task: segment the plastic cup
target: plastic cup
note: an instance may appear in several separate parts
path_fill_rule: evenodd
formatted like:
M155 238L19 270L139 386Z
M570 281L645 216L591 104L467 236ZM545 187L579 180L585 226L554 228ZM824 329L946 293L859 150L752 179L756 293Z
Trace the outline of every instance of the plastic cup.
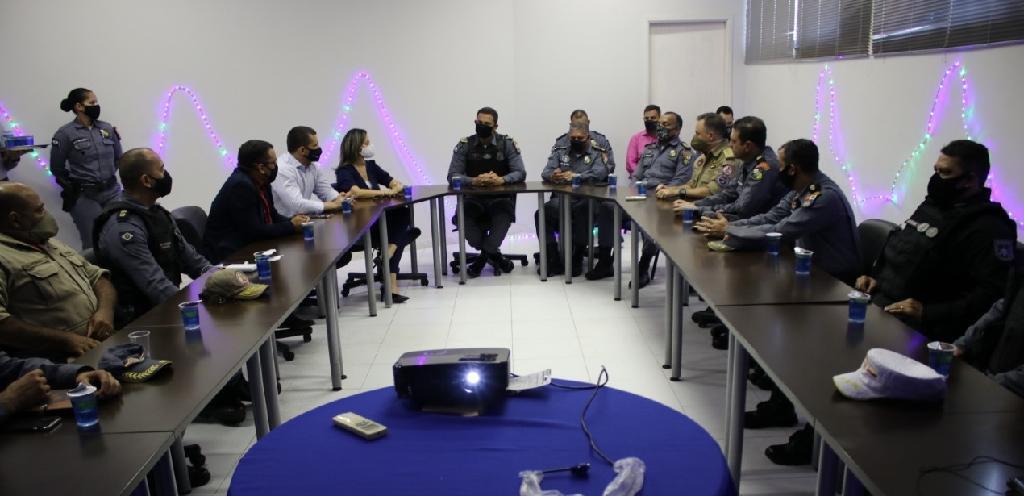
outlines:
M403 194L405 199L411 199L413 196L413 191L412 186L407 185L403 187Z
M681 211L682 221L685 224L693 224L696 220L698 216L699 209L691 207L686 207Z
M815 252L798 247L794 249L794 254L796 259L795 268L796 273L800 275L809 275L811 271L811 265L813 254Z
M85 383L81 383L76 387L68 391L68 397L71 403L77 426L80 428L92 428L98 424L98 409L96 391L95 387Z
M304 222L302 226L303 239L307 241L312 241L314 238L314 222Z
M849 307L848 322L859 324L865 323L867 307L870 301L870 295L857 291L852 291L848 294L849 302Z
M775 256L779 255L780 251L781 241L782 236L781 233L772 232L766 233L767 247L767 252L771 255Z
M571 184L572 188L579 188L582 184L582 180L580 176L578 175L574 175L571 180Z
M200 328L199 313L199 301L192 301L190 302L184 302L179 304L184 328L187 331L196 330Z
M134 331L128 334L131 343L142 346L144 354L147 358L151 358L150 347L150 331L144 330L140 330L138 331Z
M929 365L937 372L945 377L949 377L951 365L953 359L955 347L951 344L937 341L929 342L927 346L929 353Z
M344 214L351 214L353 210L352 203L351 201L347 200L342 202L341 208L341 212Z
M451 182L452 189L456 191L460 191L462 188L463 179L462 176L453 176Z
M614 174L609 174L607 177L607 182L609 187L613 189L617 189L617 176Z
M647 186L645 181L637 181L636 186L638 195L641 195L646 196L647 194Z
M271 277L271 267L268 254L267 256L261 252L256 252L254 255L257 267L258 277L262 280L269 280Z

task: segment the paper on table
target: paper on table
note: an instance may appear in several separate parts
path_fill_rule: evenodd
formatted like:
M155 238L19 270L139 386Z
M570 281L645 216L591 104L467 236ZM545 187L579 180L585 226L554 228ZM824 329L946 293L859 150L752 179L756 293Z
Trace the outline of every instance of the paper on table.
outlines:
M233 264L225 265L224 268L231 269L243 272L255 272L257 269L256 264L242 263L240 264Z
M546 369L542 371L527 375L519 376L510 378L507 391L523 391L536 388L547 385L551 383L551 369Z

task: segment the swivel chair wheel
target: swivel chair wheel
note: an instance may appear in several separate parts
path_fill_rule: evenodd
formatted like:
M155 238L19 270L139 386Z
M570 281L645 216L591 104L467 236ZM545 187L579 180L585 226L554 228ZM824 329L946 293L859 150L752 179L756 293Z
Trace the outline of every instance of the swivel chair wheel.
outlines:
M524 267L528 266L528 261L526 259L522 259L521 262L521 266Z
M309 333L302 335L303 341L303 342L307 343L311 342L311 334Z
M295 356L293 351L287 350L283 350L283 349L279 351L284 359L284 360L289 362L294 360Z
M420 284L423 288L424 287L428 286L428 281L425 279L421 279Z

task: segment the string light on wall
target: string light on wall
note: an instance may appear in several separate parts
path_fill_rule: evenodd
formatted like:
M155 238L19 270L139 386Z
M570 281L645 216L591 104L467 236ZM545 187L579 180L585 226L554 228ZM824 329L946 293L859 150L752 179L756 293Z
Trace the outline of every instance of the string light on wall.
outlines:
M848 159L841 137L841 131L838 107L836 101L836 86L832 67L827 63L818 75L812 138L817 143L822 128L823 108L826 98L828 102L828 151L849 182L854 202L859 205L864 205L869 202L886 202L897 204L901 196L899 190L903 178L913 175L927 147L931 142L949 93L953 91L953 78L958 78L961 92L960 105L960 115L963 135L968 139L974 139L979 134L972 124L975 110L970 99L970 90L972 86L969 82L966 69L959 59L945 69L932 102L923 135L906 158L899 165L886 194L866 195L859 190L852 163ZM986 182L993 189L993 196L998 199L1006 199L993 171ZM1016 217L1013 211L1004 201L1004 206L1012 218ZM1019 227L1024 228L1024 221L1016 221Z
M184 93L190 100L203 126L205 132L209 137L217 150L219 156L226 166L235 167L235 157L229 155L228 151L212 126L206 113L196 93L189 87L182 85L176 85L169 90L165 97L161 108L157 134L153 148L159 154L163 155L167 139L167 130L171 112L171 105L173 97L178 93Z
M16 136L22 136L25 134L20 124L16 121L2 102L0 102L0 122L2 122L5 128L5 134L12 134ZM50 171L48 161L44 159L37 149L34 149L27 154L31 159L35 160L38 168L45 172L47 176L52 177L52 172Z

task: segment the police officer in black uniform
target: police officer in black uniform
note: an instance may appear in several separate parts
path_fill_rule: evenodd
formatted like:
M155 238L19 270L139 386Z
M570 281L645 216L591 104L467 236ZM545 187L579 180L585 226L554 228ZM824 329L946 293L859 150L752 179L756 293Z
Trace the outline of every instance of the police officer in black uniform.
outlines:
M494 187L524 182L526 174L519 148L514 139L508 136L497 134L498 118L497 113L493 108L485 107L476 112L476 133L461 140L455 147L447 177L450 184L455 177L461 178L464 189ZM515 217L515 195L494 195L478 196L466 195L464 202L465 217L464 221L466 241L481 253L466 269L470 278L479 276L485 264L489 262L493 267L495 275L513 270L514 265L501 254L500 247Z

